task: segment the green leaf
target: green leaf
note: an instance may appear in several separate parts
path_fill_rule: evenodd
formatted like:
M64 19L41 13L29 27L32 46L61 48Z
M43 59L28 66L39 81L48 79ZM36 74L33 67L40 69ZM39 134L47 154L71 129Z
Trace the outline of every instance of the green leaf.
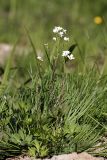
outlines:
M10 70L12 63L13 58L15 51L17 43L18 42L16 42L9 57L7 62L6 66L3 77L2 81L2 85L5 85L7 83L9 74L10 72Z
M10 137L10 141L16 144L19 144L19 146L21 142L19 134L15 133L17 134L12 134Z
M29 156L35 157L36 153L36 148L34 147L30 147L29 146L28 151Z
M78 44L73 44L73 46L72 44L68 50L70 51L71 54L73 51L77 45Z
M48 148L47 150L46 146L42 146L40 152L40 156L43 157L47 156L48 154Z
M26 136L25 131L22 129L20 129L18 133L20 137L20 140L21 138L24 142Z
M25 140L25 141L29 146L31 144L32 140L32 135L26 135Z
M33 143L33 144L36 148L38 154L40 152L41 144L38 140L34 140Z

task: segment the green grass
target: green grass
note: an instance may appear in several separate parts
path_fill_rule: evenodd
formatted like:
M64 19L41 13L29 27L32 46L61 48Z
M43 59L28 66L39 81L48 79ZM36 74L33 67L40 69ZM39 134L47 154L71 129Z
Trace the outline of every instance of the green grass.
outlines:
M99 1L83 0L77 0L73 1L69 0L60 0L48 1L50 0L40 2L35 0L26 1L16 0L5 1L1 0L0 3L0 42L3 42L13 44L13 49L5 66L1 66L5 69L0 86L0 159L4 159L8 157L24 154L36 157L51 157L51 155L75 152L81 152L86 151L96 156L100 156L107 157L107 144L102 143L102 138L107 134L107 74L107 57L106 55L107 49L106 45L107 41L106 32L107 34L106 16L107 18L106 8L107 4L106 0ZM70 41L66 42L59 38L56 42L51 39L55 36L52 32L52 28L57 25L64 26L67 30L67 38L69 35ZM69 50L70 47L73 48L72 52L76 60L69 61L71 60L62 57L62 51ZM104 18L103 24L98 25L94 23L94 17L98 16L98 15ZM14 55L20 51L16 49L24 46L28 53L28 55ZM41 52L43 57L43 61L37 60L38 52ZM100 147L100 152L96 149ZM15 45L16 39L19 39ZM45 46L46 42L49 46Z
M65 153L78 152L86 151L94 155L107 156L106 143L103 151L101 150L100 152L96 150L97 146L106 132L107 132L107 122L106 118L107 110L107 99L106 101L107 93L107 78L102 71L100 74L97 64L92 67L86 64L86 59L82 53L78 44L72 51L78 53L78 58L74 60L70 61L69 59L66 59L61 55L63 50L68 50L69 47L71 47L71 42L64 42L60 37L56 42L48 43L48 48L44 47L43 61L37 60L37 54L34 43L28 30L27 31L27 35L30 43L32 47L32 52L30 55L33 63L30 63L30 67L26 68L29 74L25 77L21 77L16 70L11 71L11 67L13 51L11 54L9 59L4 73L2 82L0 86L0 119L1 117L0 126L0 135L1 133L0 142L0 157L1 159L12 156L20 155L24 153L30 156L39 157L49 157L56 154L61 154ZM73 70L67 67L67 63L73 64L75 61L79 61L78 67Z

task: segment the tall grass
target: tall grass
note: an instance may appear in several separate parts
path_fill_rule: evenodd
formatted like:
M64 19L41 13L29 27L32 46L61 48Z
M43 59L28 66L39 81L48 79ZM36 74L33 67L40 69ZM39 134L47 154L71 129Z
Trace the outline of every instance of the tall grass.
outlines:
M30 69L29 76L27 83L21 83L19 88L15 83L15 76L14 79L14 84L9 82L12 80L8 76L10 65L13 59L9 58L2 83L7 82L6 87L1 94L0 99L0 143L0 159L17 155L26 154L30 156L39 157L49 157L55 154L70 153L75 151L78 152L87 151L92 154L102 156L107 156L106 147L105 147L100 151L96 149L102 138L107 130L106 118L107 110L107 103L106 99L107 95L107 77L100 74L96 67L86 67L85 71L83 66L80 70L79 68L73 71L66 72L66 63L67 62L61 55L62 51L66 48L70 48L69 43L64 46L62 40L57 42L53 42L54 47L51 49L49 45L44 51L44 57L42 62L37 57L35 46L29 32L27 32L28 37L34 53L36 57L34 58L35 64L35 68L34 73ZM72 61L69 63L73 63Z

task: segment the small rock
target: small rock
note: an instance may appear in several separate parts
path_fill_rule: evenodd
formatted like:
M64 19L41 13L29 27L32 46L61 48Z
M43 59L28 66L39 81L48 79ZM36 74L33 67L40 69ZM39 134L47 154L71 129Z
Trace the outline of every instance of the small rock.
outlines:
M73 153L71 154L67 154L55 156L52 157L51 160L73 160L77 158L78 157L77 153Z
M1 43L0 46L0 65L4 65L5 60L7 59L12 49L12 46L8 44Z
M89 154L85 152L78 154L78 158L75 160L105 160L102 158L94 157Z

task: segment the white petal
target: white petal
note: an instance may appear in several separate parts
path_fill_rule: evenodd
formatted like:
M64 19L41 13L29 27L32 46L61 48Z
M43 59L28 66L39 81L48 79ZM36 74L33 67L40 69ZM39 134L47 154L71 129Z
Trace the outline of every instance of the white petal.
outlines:
M59 26L57 28L58 31L61 31L63 28Z
M41 56L37 56L37 59L41 61L43 61L42 57Z
M68 56L70 53L70 51L63 51L62 56L67 57L68 57Z
M60 37L63 37L64 33L65 32L59 32Z
M75 59L75 58L72 53L71 55L66 56L70 59L68 60L71 60Z
M58 27L55 26L53 30L54 33L58 33Z
M67 30L63 29L63 31L65 34Z
M53 40L56 41L56 37L53 37Z
M65 42L66 41L69 41L69 37L64 37Z

